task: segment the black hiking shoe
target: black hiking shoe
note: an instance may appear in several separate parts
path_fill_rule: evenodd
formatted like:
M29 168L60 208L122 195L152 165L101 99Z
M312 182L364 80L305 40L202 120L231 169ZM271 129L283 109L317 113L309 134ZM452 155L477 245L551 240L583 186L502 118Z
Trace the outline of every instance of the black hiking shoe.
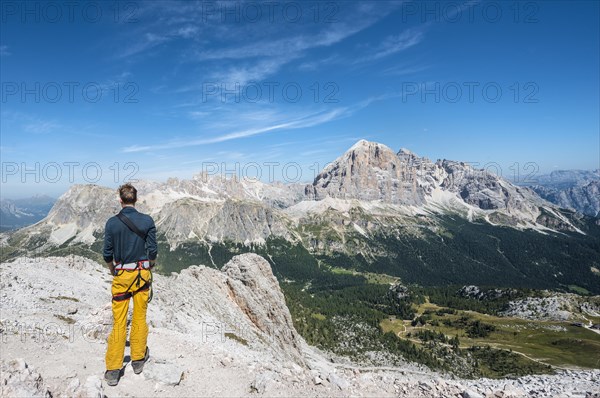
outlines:
M120 379L121 375L121 371L120 369L118 370L107 370L104 377L106 381L109 386L116 386L118 383Z
M149 358L149 349L147 346L145 353L144 359L132 361L132 367L135 374L139 374L143 371L144 365Z

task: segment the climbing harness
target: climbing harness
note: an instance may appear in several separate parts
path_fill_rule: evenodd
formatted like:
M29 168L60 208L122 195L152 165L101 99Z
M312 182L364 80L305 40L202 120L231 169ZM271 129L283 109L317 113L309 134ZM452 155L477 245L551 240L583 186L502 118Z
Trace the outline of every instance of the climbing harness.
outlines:
M125 292L113 296L113 301L122 301L130 299L135 293L142 291L150 290L149 295L148 303L151 302L153 296L152 281L152 273L151 268L149 265L149 261L145 260L146 261L138 261L137 263L123 264L124 265L118 264L115 265L115 276L120 276L123 272L128 271L133 271L137 270L138 274L133 282L129 286ZM141 271L144 269L148 270L150 274L148 280L141 277ZM135 283L138 289L133 294L130 290ZM132 265L136 265L136 268L122 268L124 266L128 266ZM140 287L142 281L145 283ZM117 267L121 266L121 268L117 268Z

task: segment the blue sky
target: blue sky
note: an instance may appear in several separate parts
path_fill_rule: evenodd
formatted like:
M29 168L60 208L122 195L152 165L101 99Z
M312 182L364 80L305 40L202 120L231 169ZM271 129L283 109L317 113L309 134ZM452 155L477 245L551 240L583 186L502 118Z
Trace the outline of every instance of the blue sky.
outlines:
M202 170L239 170L255 176L257 163L263 178L311 181L317 171L362 138L386 144L397 151L401 146L432 159L444 158L472 162L481 167L497 164L505 177L512 177L517 163L521 177L537 169L540 174L557 169L591 169L600 167L599 112L599 2L574 2L336 2L91 2L74 5L68 2L1 2L2 6L0 44L2 197L18 197L41 193L58 196L73 182L93 182L114 187L132 173L135 178L164 180L168 177L188 178Z

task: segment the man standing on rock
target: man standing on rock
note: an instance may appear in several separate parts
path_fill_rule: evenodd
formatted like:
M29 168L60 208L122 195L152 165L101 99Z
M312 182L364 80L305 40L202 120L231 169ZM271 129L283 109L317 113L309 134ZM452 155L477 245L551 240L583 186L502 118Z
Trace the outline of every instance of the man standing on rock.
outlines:
M134 303L130 337L132 368L136 374L141 373L149 355L147 344L148 329L146 315L152 280L151 269L154 265L157 255L156 230L153 219L148 215L138 212L134 207L137 200L137 190L130 184L123 184L118 190L122 210L106 222L103 255L113 277L112 294L113 328L108 340L105 380L109 386L117 385L121 376L127 335L127 317L130 297Z

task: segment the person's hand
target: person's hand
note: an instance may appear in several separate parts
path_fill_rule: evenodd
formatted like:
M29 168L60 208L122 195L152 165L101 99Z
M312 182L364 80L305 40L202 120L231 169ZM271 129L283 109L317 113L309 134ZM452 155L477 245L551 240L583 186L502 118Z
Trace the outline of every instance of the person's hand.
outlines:
M114 275L115 267L113 263L111 262L109 263L107 263L107 265L110 271L111 275L115 276Z

